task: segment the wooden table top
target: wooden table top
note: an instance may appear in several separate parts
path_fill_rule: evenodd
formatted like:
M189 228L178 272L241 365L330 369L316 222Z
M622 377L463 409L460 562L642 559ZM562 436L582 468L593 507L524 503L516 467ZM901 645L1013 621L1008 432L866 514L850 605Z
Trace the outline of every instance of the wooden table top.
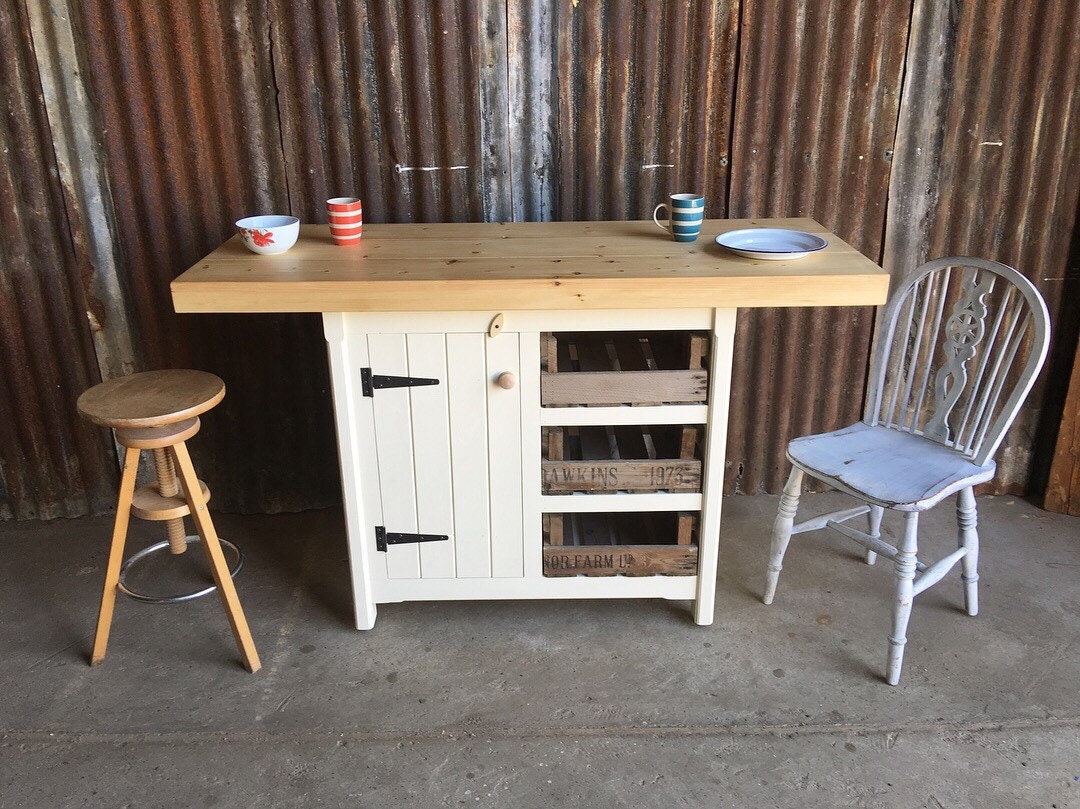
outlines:
M366 225L359 246L335 247L325 225L303 225L296 245L287 252L273 257L253 254L234 236L171 283L176 312L496 311L874 305L885 302L890 278L884 270L810 218L705 221L697 243L679 244L649 221ZM712 242L718 233L748 227L784 227L822 234L829 242L826 249L794 261L763 261L738 257Z

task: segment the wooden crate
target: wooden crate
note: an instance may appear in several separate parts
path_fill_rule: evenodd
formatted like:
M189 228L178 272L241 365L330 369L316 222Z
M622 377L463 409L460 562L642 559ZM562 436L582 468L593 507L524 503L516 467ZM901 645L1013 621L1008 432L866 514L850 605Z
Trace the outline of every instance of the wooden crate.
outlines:
M705 361L709 342L704 332L612 332L546 333L541 336L541 405L547 407L679 404L700 404L706 401L708 374Z
M551 427L543 429L542 468L542 494L669 492L701 492L702 470L700 451L703 428L697 425L655 425L650 426L582 427ZM564 517L560 514L546 514L544 518L545 543L556 546L564 544ZM680 513L677 520L676 544L689 545L696 516L688 513Z
M587 332L542 334L541 404L546 407L651 406L671 404L700 404L706 401L708 336L698 332ZM701 443L703 428L698 425L545 427L543 431L542 487L544 495L659 492L700 492L702 480ZM544 576L597 576L696 575L698 513L653 512L649 513L552 513L543 515Z
M542 494L641 492L700 492L702 471L699 449L702 426L655 425L651 426L579 427L544 427L543 431Z
M548 577L569 576L637 576L660 575L685 576L697 574L698 548L696 543L697 515L668 512L624 513L577 513L544 515L543 575ZM551 543L550 525L557 519L560 527L560 542ZM678 530L684 517L692 529L685 535L685 542L679 542Z

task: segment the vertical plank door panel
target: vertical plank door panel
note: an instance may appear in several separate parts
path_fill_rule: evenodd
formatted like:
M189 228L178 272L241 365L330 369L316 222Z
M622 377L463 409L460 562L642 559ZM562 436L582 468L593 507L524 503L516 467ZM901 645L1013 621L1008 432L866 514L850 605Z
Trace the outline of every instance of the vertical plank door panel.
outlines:
M523 577L522 502L522 471L521 392L519 364L519 341L517 333L504 333L486 340L488 396L488 430L491 531L491 576L496 577ZM504 372L512 372L519 381L511 389L505 389L496 384L497 377Z
M423 578L447 578L455 576L453 489L450 474L451 464L445 342L444 334L408 334L406 340L407 345L409 376L439 379L439 385L409 388L412 431L418 532L426 534L450 535L450 540L420 543L418 547L420 558L420 573Z
M491 576L491 550L489 516L487 409L488 382L485 355L486 334L463 333L446 335L447 380L450 417L451 450L456 568L458 578L483 578Z
M374 391L373 405L383 519L387 532L417 533L417 519L411 426L408 388L389 388ZM401 334L371 334L367 336L372 373L397 376L408 376L408 367L405 336ZM420 577L419 547L415 544L389 545L385 553L387 577L393 579L415 579Z

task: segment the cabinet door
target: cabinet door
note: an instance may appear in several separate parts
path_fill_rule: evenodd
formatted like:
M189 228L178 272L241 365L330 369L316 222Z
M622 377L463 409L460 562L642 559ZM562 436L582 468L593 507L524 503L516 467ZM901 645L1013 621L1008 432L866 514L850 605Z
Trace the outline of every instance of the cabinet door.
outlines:
M518 373L518 335L504 333L493 339L479 333L441 334L368 334L369 362L375 374L436 378L438 385L375 390L373 416L382 518L387 532L449 535L450 540L388 546L386 553L376 553L375 574L381 570L380 557L384 559L387 579L521 577L523 573L521 502L520 396L516 387L506 390L494 383L502 372Z

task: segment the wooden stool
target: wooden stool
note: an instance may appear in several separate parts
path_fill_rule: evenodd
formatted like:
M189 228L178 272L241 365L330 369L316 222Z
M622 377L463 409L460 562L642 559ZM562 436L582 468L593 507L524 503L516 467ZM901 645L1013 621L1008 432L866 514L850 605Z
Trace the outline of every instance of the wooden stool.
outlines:
M151 551L142 551L122 566L129 516L165 522L168 547L173 554L185 553L189 540L185 535L183 516L192 515L245 666L253 673L262 667L232 579L240 565L230 572L206 505L211 493L197 478L185 442L200 430L199 415L213 408L225 395L224 381L212 374L193 370L166 370L141 373L104 382L82 393L77 403L78 411L91 422L114 429L117 442L126 448L123 471L110 552L91 660L92 666L104 660L117 590L133 594L121 584L122 571L132 562ZM155 460L157 484L135 487L140 452L145 449L152 450ZM166 599L156 599L132 594L143 600L185 600L210 592L211 588L197 593Z

